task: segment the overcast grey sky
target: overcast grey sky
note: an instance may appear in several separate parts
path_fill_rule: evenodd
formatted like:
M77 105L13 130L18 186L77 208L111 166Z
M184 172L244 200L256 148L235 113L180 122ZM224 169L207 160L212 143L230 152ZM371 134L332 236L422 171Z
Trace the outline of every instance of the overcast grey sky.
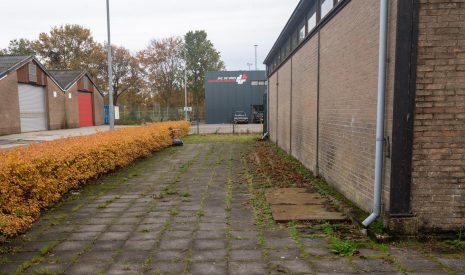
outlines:
M137 51L145 47L150 39L156 39L176 35L182 35L191 30L206 30L210 39L221 53L228 70L248 69L246 63L254 63L254 44L259 44L259 68L264 69L263 61L297 4L298 0L179 0L111 0L112 38L112 43ZM52 26L67 24L79 24L91 29L94 37L100 42L106 41L106 13L105 0L15 0L11 1L2 1L0 9L0 20L2 27L0 34L0 48L6 47L11 39L18 38L36 39L40 32L48 32Z

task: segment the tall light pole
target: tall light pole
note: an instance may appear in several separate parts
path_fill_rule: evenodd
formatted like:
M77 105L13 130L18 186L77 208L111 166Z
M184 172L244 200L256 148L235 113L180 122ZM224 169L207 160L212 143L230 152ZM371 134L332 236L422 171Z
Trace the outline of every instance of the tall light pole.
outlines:
M109 0L106 0L107 16L107 25L108 43L107 47L108 55L108 76L109 98L109 120L110 130L114 130L114 110L113 97L112 76L112 60L111 45L110 24Z
M259 70L258 69L258 64L257 55L257 51L258 45L256 44L254 45L255 49L255 71Z
M186 122L188 120L187 101L187 53L187 49L185 45L184 48L184 59L185 63L184 70L184 88L185 106L184 110L185 114L185 118Z

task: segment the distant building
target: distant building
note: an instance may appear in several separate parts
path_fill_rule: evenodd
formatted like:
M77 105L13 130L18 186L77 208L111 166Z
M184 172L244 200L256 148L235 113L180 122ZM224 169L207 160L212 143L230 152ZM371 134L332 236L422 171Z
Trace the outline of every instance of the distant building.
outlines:
M33 56L0 56L0 135L6 135L27 132L51 130L98 125L103 124L103 96L87 73L72 71L49 71Z
M83 71L67 70L49 70L50 74L56 79L65 93L67 99L65 107L66 109L66 124L68 128L73 128L100 125L104 124L104 108L104 97L89 74Z
M205 107L206 123L210 124L227 123L232 123L234 112L239 111L244 111L249 118L249 122L253 122L256 114L263 112L263 97L267 89L267 80L265 71L220 71L216 72L207 72L205 79Z

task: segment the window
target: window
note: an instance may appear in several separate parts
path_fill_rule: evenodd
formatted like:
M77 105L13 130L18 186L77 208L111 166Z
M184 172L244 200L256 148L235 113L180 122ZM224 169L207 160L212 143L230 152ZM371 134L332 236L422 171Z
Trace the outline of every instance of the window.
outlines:
M267 85L267 81L257 81L260 83L257 85L262 86L266 86Z
M317 21L317 17L316 8L317 7L313 6L310 11L307 17L307 34L308 34L316 27Z
M291 42L291 46L290 50L292 51L293 50L298 46L300 42L299 37L299 31L296 31L292 36Z
M298 39L299 43L302 42L305 37L306 33L304 32L306 31L305 28L305 23L302 23L300 26L299 30Z
M321 5L321 18L325 17L331 10L332 9L334 4L334 0L322 0Z
M291 51L291 47L292 41L291 43L292 38L292 36L286 43L285 49L286 47L285 54L286 52L285 57L287 58L289 55Z
M258 86L259 85L259 81L251 81L251 85L254 86Z

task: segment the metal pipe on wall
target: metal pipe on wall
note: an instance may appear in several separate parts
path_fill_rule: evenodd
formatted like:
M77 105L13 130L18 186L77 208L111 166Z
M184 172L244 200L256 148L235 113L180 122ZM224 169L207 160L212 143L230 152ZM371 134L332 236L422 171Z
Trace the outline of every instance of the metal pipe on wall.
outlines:
M383 167L383 160L384 156L383 152L384 142L384 130L385 108L386 71L387 61L387 51L388 19L388 8L389 0L380 0L380 23L379 46L379 57L378 80L377 112L376 137L375 168L373 208L373 213L362 222L365 228L375 221L381 214L382 187Z

